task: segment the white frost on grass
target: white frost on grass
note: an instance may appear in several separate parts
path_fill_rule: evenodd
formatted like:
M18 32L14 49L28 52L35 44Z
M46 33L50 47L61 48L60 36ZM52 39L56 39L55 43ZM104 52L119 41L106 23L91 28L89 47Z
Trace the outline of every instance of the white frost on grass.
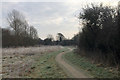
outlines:
M4 55L8 54L6 55L11 54L22 54L35 53L45 52L50 51L55 51L56 49L60 49L60 46L44 46L40 47L27 47L13 48L6 48L2 49L2 54Z
M56 51L62 48L61 46L43 46L41 47L27 47L11 48L3 48L2 51L2 70L1 74L2 73L4 78L23 78L29 74L29 72L30 74L32 70L31 69L32 64L35 63L35 58L42 57L42 55L46 54L44 53L49 53L55 51Z

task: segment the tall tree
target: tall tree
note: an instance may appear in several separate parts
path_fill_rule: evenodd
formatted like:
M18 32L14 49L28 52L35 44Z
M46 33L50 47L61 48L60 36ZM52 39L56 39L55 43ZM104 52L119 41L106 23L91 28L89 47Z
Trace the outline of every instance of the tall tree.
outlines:
M33 39L37 39L38 38L37 31L33 26L30 26L30 35Z
M100 38L100 34L104 35L103 34L105 35L103 36L106 36L103 41L108 40L108 37L111 37L107 35L113 34L108 30L114 29L113 26L114 28L113 24L114 26L114 20L113 18L115 17L115 13L114 9L110 8L112 7L106 6L101 5L103 4L97 5L92 4L89 6L86 7L88 8L83 8L83 13L80 13L79 19L82 19L83 23L84 28L83 26L82 31L82 32L80 37L84 37L85 40L81 40L84 42L80 43L81 46L83 44L88 50L88 48L92 50L97 47L98 47L96 43L97 40L100 40L96 38L104 39L102 38ZM107 46L108 43L108 41L103 44L106 44ZM82 39L84 38L79 38Z
M120 18L119 15L119 8L117 9L113 8L109 6L103 6L102 4L98 5L93 5L93 4L89 6L88 6L85 8L83 8L83 13L80 13L79 18L80 19L83 21L83 25L82 32L80 32L79 41L79 49L83 49L85 51L89 51L93 52L93 51L95 52L96 50L96 53L93 53L89 55L91 57L95 55L96 55L97 59L102 60L103 60L110 63L111 64L120 65L120 53L119 55L120 51L120 35L119 31L120 33L119 18ZM98 51L100 52L97 52Z
M22 30L25 25L24 26L26 19L25 21L25 17L19 12L20 11L14 10L8 14L8 16L7 20L9 24L10 27L15 31L15 35L20 35L21 30Z
M65 40L65 38L63 34L62 33L58 33L57 36L57 40L61 42L61 41Z

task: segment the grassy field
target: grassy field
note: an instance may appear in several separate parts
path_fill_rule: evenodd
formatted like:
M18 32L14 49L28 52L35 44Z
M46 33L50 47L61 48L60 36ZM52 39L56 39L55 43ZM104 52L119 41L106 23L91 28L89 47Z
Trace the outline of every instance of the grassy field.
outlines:
M26 47L20 48L4 48L2 54L3 52L2 65L2 70L3 78L68 78L68 77L64 72L58 65L55 60L56 55L64 51L64 52L68 50L68 47L64 48L60 46L43 46L41 47L30 47L24 48ZM96 65L98 64L93 64L86 58L74 53L73 51L70 52L65 54L63 57L65 60L66 61L76 68L79 69L83 69L83 73L86 72L87 74L91 74L93 77L98 78L111 78L118 77L120 76L120 72L118 72L112 68L110 67L101 67Z
M82 69L89 74L91 74L93 77L98 78L116 78L120 77L120 73L118 71L114 70L109 67L100 67L95 64L92 64L87 58L83 57L79 56L81 55L75 54L72 50L72 52L67 53L62 57L67 61L72 65L73 65L78 68L81 69Z
M45 78L67 78L67 75L60 69L62 68L59 68L55 60L55 58L57 54L62 52L68 49L62 49L56 52L54 52L47 54L46 54L43 56L39 58L36 58L36 63L32 65L35 67L35 71L34 69L33 73L31 73L28 77L38 78L36 77Z
M1 73L3 74L3 78L28 78L26 77L35 78L48 78L53 77L51 78L63 77L67 77L65 73L63 72L61 68L58 67L56 63L54 58L55 58L56 55L64 50L67 50L65 49L64 49L60 46L44 46L40 47L28 47L24 48L26 47L18 48L3 48L2 51L2 71Z

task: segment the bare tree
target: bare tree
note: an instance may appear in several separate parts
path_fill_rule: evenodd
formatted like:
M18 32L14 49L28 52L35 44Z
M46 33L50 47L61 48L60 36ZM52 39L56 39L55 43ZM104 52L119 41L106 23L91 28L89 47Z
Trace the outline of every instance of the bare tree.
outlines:
M15 35L11 36L10 34L10 38L14 40L11 41L15 41L11 44L14 46L27 46L37 44L37 38L38 40L37 31L33 26L29 26L28 22L27 21L23 15L18 11L16 10L11 10L13 11L9 13L7 19L8 22L10 27L12 28ZM6 38L5 38L6 40L8 39ZM14 38L11 38L12 37ZM14 43L16 44L13 44Z
M21 28L22 28L21 31L21 35L27 37L29 36L29 26L27 21L25 21Z
M33 26L30 26L30 35L33 39L37 39L38 38L37 31Z
M21 31L22 30L26 20L25 21L25 17L19 12L20 11L14 10L8 14L8 16L7 20L9 24L10 27L13 28L14 32L15 30L15 35L20 35Z

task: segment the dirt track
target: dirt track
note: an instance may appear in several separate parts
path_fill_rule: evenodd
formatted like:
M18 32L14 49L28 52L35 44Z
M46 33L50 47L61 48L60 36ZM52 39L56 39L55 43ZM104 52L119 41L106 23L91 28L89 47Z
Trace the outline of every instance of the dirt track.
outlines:
M60 53L56 56L56 60L60 67L64 70L68 76L70 76L71 78L90 78L82 73L82 72L81 72L66 62L64 61L64 59L62 59L62 55L64 55L65 53L67 53L67 52L62 52L62 53ZM71 48L70 51L71 51ZM68 52L69 52L69 51Z

